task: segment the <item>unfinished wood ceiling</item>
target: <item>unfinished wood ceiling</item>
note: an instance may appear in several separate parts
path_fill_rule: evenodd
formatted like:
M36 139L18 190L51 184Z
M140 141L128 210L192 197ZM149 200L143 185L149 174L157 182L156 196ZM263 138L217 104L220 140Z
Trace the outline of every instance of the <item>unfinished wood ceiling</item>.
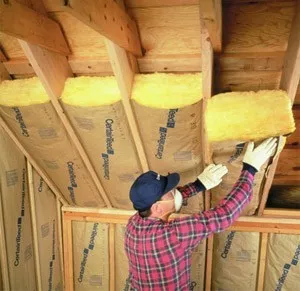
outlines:
M292 21L296 12L296 0L290 1L271 1L223 0L222 5L222 52L215 51L214 58L214 64L213 93L233 91L243 91L267 89L279 89L283 64L291 29ZM161 1L126 0L125 5L127 12L136 23L140 38L143 56L137 56L138 68L141 73L162 72L198 72L202 70L199 4L198 0L175 0ZM64 0L43 0L48 16L60 25L70 50L67 58L72 72L65 72L66 75L112 75L113 73L105 38L97 31L84 23L62 8ZM300 86L298 86L295 99L294 113L297 125L297 131L288 139L286 147L281 156L275 176L275 184L299 184L299 143L299 124ZM0 60L13 78L26 78L36 74L17 38L0 31ZM17 1L46 13L35 1L19 0ZM115 22L115 18L109 20Z

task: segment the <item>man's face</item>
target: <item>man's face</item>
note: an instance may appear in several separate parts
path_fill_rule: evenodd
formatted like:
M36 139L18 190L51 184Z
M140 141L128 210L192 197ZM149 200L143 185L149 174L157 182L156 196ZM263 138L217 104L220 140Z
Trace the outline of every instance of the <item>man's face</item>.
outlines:
M163 207L164 212L171 211L175 211L174 197L175 193L175 189L172 189L172 190L168 192L162 196L160 202L160 206Z

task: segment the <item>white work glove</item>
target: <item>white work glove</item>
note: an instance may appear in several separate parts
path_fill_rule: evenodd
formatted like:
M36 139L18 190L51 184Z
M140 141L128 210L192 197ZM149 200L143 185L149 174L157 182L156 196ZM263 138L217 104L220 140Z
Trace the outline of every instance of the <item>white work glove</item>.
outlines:
M198 176L198 178L203 185L205 186L206 190L208 190L218 185L222 182L222 178L228 171L227 167L220 164L216 165L214 164L210 164L210 165L206 167L202 173Z
M245 155L243 159L243 162L248 164L255 168L258 172L259 171L261 167L274 152L275 149L277 145L277 139L275 138L271 138L264 140L261 144L254 149L254 142L249 142L246 151Z

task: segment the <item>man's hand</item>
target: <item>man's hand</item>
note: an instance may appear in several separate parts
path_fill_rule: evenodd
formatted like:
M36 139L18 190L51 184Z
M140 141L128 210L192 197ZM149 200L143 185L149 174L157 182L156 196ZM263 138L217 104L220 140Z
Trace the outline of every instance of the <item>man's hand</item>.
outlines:
M249 142L246 151L243 161L243 162L248 164L255 168L258 172L259 171L261 167L274 152L275 149L277 145L277 139L275 138L270 138L265 140L262 143L254 149L254 142Z
M214 164L210 164L210 165L206 167L202 173L198 176L198 178L203 185L205 186L206 190L208 190L218 185L222 182L222 178L228 171L227 167L220 164L216 165Z

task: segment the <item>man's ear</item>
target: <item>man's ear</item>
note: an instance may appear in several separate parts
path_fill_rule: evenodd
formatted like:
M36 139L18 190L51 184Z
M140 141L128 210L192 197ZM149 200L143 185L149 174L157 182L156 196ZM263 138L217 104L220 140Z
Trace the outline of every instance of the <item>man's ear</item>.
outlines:
M151 207L151 212L154 214L159 214L157 215L161 214L162 211L160 206L159 203L155 202Z

